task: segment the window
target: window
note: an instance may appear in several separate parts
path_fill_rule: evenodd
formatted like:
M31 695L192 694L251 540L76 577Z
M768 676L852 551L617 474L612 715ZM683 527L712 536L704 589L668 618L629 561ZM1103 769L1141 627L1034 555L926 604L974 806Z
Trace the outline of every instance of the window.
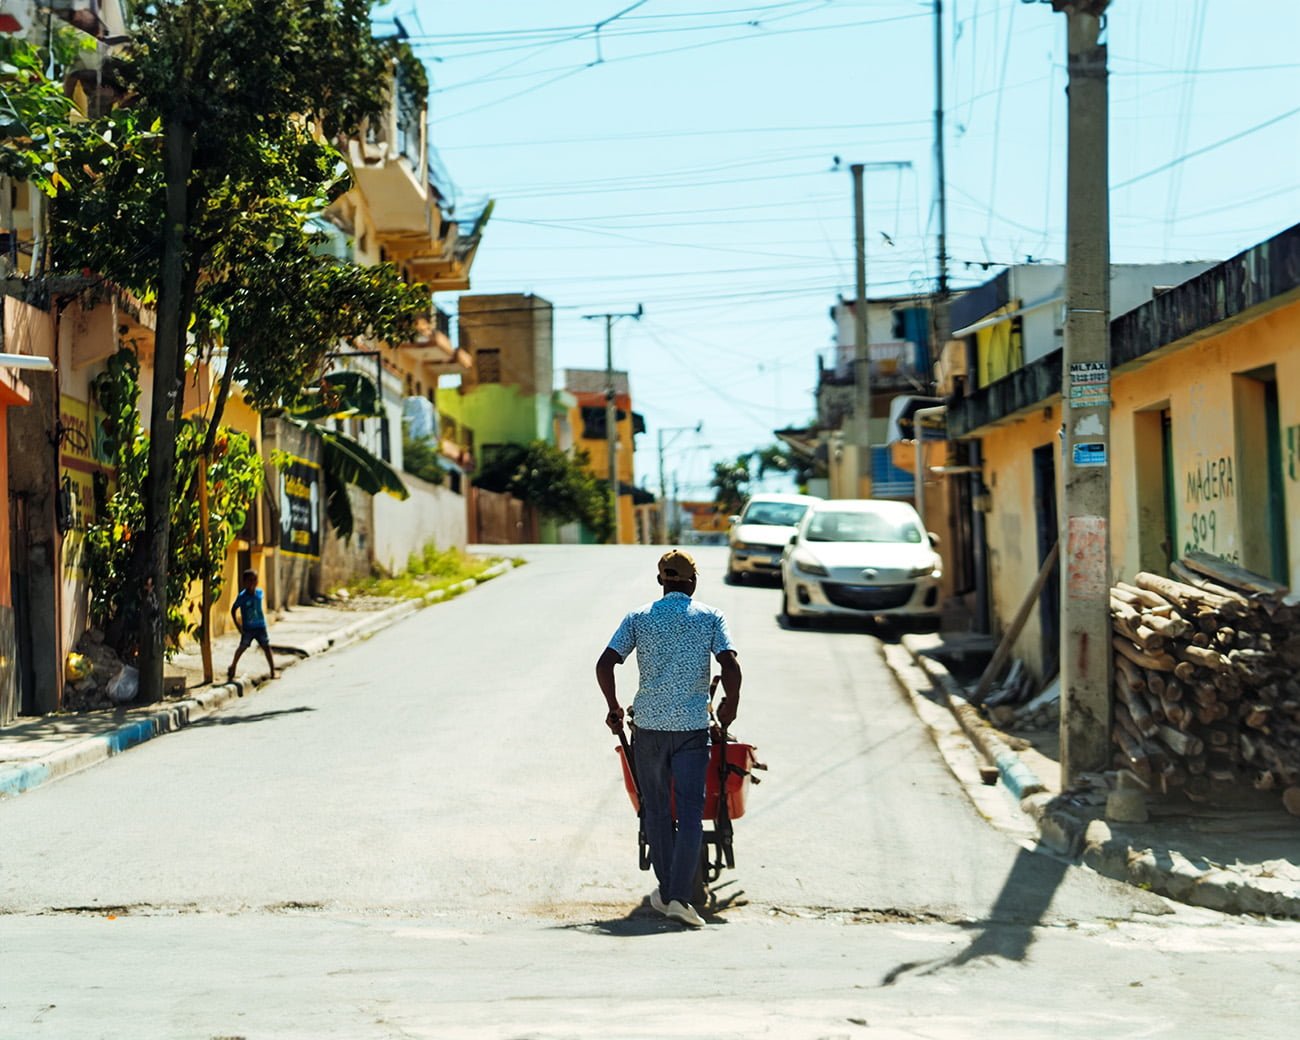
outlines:
M501 383L501 375L500 351L496 349L484 349L478 351L475 357L477 381L481 383Z

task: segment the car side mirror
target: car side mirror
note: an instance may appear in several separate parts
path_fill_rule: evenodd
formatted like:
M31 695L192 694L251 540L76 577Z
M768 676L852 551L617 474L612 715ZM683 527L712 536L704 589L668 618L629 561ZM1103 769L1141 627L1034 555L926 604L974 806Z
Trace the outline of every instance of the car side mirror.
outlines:
M928 537L931 547L937 550L941 543L940 537L935 532L927 532Z
M790 537L788 544L792 546L797 544L798 538L798 534L796 533Z
M728 517L728 521L730 525L734 526L739 523L740 519L740 515L732 515Z

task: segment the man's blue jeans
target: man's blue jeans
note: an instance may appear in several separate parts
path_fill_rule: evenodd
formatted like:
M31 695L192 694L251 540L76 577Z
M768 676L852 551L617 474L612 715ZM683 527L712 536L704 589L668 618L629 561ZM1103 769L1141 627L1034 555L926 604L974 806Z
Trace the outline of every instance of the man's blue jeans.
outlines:
M703 835L702 818L710 744L708 730L672 731L638 729L635 733L634 755L641 796L643 825L661 895L665 901L690 902L695 875L699 865ZM677 820L675 826L670 805L670 794L675 802Z

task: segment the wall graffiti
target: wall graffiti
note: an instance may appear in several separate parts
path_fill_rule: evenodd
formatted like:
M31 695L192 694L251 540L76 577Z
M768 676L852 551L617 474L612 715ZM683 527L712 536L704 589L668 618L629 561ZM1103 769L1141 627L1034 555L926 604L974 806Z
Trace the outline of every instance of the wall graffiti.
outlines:
M1185 502L1193 508L1189 517L1190 525L1189 538L1184 542L1183 553L1202 552L1236 563L1240 563L1238 550L1229 551L1219 546L1219 503L1235 496L1235 486L1232 457L1221 456L1200 463L1185 473Z
M1230 457L1222 456L1216 459L1210 459L1186 473L1186 498L1189 503L1197 504L1231 497L1234 493L1233 464Z

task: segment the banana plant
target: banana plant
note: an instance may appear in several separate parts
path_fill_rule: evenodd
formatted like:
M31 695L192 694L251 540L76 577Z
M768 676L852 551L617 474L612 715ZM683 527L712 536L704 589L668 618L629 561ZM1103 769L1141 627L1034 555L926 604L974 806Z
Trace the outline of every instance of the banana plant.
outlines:
M338 372L325 375L318 384L306 391L294 406L285 410L282 419L316 438L322 447L322 475L327 519L336 533L346 541L354 533L354 517L347 490L350 484L370 495L386 492L399 500L409 499L409 492L397 471L354 438L322 424L331 419L379 417L383 414L377 387L368 377L356 372Z

